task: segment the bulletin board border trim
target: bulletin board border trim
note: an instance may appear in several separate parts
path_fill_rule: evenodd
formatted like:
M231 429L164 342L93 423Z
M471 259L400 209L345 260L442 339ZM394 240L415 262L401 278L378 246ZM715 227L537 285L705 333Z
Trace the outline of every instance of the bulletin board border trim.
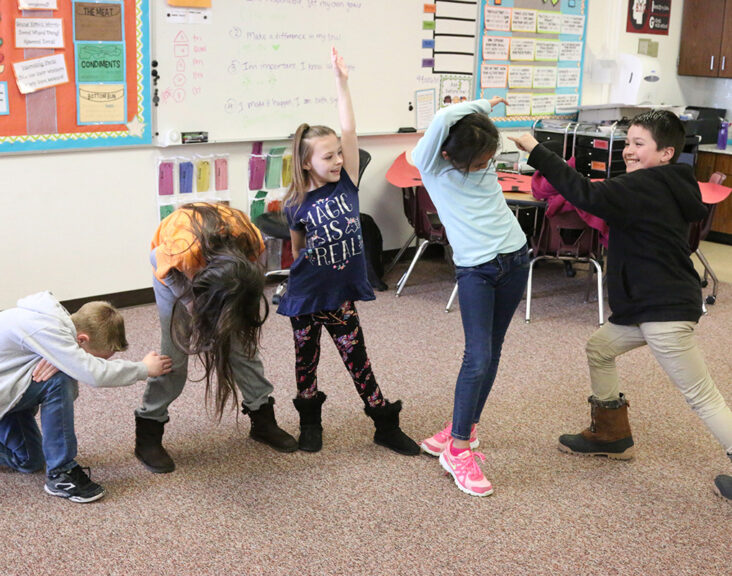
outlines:
M135 0L135 17L136 86L138 101L137 112L132 123L141 128L136 135L127 130L26 135L10 136L0 136L0 153L26 152L128 146L144 146L152 144L151 84L149 75L150 63L150 19L149 0Z

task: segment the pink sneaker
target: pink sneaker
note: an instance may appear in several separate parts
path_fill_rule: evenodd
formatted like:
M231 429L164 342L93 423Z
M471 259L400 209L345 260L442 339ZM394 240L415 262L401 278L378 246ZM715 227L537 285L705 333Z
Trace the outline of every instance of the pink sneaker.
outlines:
M471 450L464 450L457 456L453 456L450 451L451 440L447 447L440 455L439 460L442 466L453 478L459 489L468 494L481 497L487 496L493 493L493 489L491 483L485 477L475 458L477 457L484 461L485 457L482 453L474 452Z
M433 436L422 441L420 446L424 452L434 456L439 456L443 452L451 438L451 434L452 422L448 422L445 428L434 435ZM470 448L474 449L478 447L480 443L477 437L476 425L471 426L470 443Z

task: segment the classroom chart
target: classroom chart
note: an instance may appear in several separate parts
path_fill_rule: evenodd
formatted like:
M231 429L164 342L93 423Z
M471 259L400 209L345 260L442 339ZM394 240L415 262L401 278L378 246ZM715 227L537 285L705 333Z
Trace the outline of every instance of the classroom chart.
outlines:
M349 67L349 81L359 134L394 134L401 128L415 129L430 117L429 102L436 102L440 79L428 61L433 52L423 43L432 39L433 16L426 2L404 0L242 0L211 3L210 9L182 9L162 0L153 7L153 57L159 71L156 144L165 146L194 141L220 142L274 140L289 138L301 122L338 126L335 87L330 58L330 46L335 46ZM472 61L467 73L472 76Z
M573 118L580 104L583 59L587 13L587 0L480 0L478 28L478 52L475 59L475 98L488 98L500 95L509 102L508 106L499 104L491 117L499 126L514 127L529 126L542 117Z
M20 152L61 149L151 144L152 126L149 62L149 0L36 0L32 2L0 0L0 152Z

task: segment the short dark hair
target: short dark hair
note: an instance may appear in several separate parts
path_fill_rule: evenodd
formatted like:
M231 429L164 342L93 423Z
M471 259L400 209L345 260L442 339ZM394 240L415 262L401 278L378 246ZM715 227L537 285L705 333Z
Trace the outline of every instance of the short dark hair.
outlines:
M639 114L630 121L630 126L640 126L648 130L656 144L657 149L672 147L674 148L674 154L670 162L675 163L683 150L686 135L684 125L677 115L667 110L653 110Z
M486 114L476 112L465 116L452 126L447 137L442 146L441 150L447 153L450 162L456 169L467 173L476 160L489 153L495 153L498 149L500 138L498 130Z

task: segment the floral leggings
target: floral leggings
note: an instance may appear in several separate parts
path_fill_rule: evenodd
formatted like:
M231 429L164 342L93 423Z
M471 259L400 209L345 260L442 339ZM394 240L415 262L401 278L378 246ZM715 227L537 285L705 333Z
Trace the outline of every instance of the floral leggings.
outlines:
M312 398L317 391L317 371L320 355L320 338L323 325L333 340L364 404L371 407L384 405L384 398L373 374L367 353L357 311L353 302L347 300L337 311L325 311L293 317L291 319L296 350L296 371L298 398Z

